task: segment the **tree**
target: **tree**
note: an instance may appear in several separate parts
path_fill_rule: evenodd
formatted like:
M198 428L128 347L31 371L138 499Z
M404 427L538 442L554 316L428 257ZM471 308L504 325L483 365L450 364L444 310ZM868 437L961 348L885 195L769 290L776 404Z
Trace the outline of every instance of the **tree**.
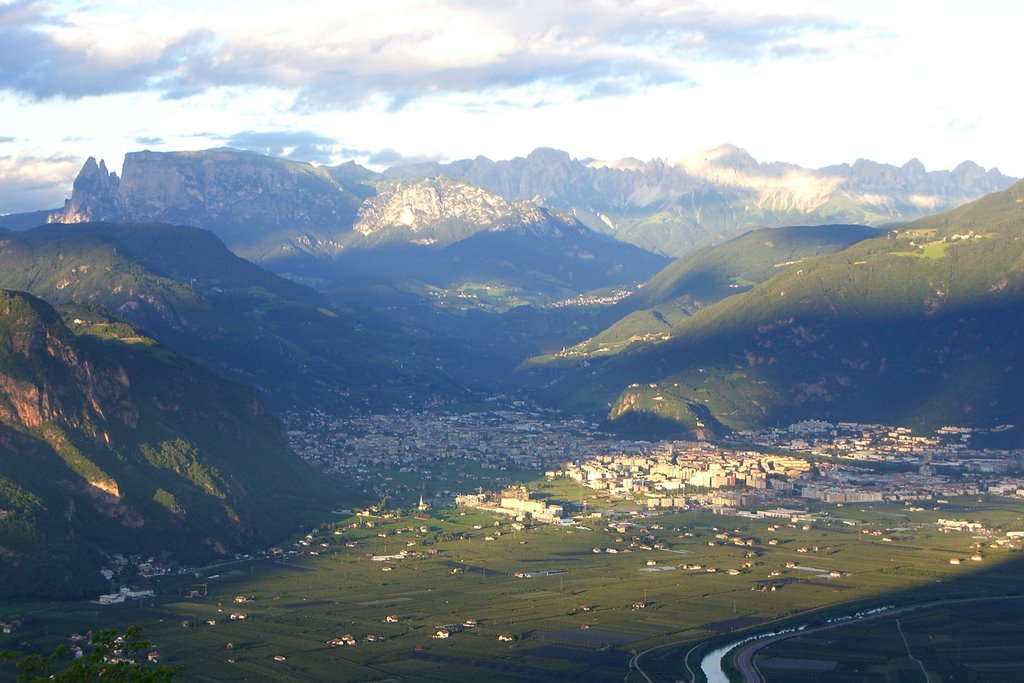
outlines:
M72 660L67 667L51 673L52 669L66 659L69 653L65 645L58 646L51 655L45 657L38 654L25 655L16 651L0 652L0 658L9 662L13 660L20 673L17 680L34 683L45 681L63 681L70 682L103 680L117 683L126 682L160 683L172 680L184 667L160 665L148 662L147 652L153 645L142 637L143 627L129 626L122 635L115 629L108 629L95 632L90 640L92 648L82 656Z

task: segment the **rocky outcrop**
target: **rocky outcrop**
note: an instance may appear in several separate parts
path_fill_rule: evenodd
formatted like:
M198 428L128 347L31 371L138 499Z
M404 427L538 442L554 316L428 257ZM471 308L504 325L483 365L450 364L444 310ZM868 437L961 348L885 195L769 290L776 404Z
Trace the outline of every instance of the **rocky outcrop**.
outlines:
M108 421L114 421L133 430L137 424L140 410L129 397L129 379L123 368L113 366L97 368L93 362L82 356L70 334L45 303L25 294L0 290L0 318L5 321L4 332L0 337L0 357L18 356L27 367L40 366L50 381L42 382L34 375L14 371L0 372L0 396L9 408L4 417L18 426L29 429L38 429L53 423L63 429L84 430L99 444L107 440Z
M103 160L97 163L94 157L89 157L75 180L71 197L65 203L63 210L55 212L49 216L48 222L76 223L91 220L105 220L117 218L118 211L116 198L120 182L116 174L108 171Z
M450 244L481 230L538 223L545 220L545 216L535 205L525 202L513 204L499 195L467 183L442 177L410 182L390 182L381 187L377 195L365 201L359 212L359 219L354 226L354 231L365 237L375 236L379 238L390 235L397 240L404 240L418 244Z
M187 222L198 227L222 226L325 227L348 227L359 201L350 195L325 171L309 165L230 149L217 149L208 151L167 153L139 152L126 155L117 201L122 220L174 222Z

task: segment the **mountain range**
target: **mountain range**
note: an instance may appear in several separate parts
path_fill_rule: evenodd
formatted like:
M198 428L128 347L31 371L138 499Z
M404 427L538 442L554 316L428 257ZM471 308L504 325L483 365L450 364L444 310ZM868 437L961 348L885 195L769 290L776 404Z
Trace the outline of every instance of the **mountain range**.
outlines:
M695 248L720 242L753 228L803 224L854 223L874 226L903 222L951 208L1009 186L1013 179L966 161L951 171L928 171L916 158L899 167L863 160L813 170L782 162L762 163L740 148L725 145L670 161L572 159L566 152L543 148L508 161L492 161L483 157L444 164L434 162L393 167L379 174L351 163L332 167L307 164L224 148L195 152L136 152L126 155L121 179L91 158L84 166L63 209L50 213L50 221L71 222L102 220L183 223L212 230L241 256L270 265L304 256L329 259L351 242L366 244L365 237L405 233L409 242L444 246L484 228L532 223L529 205L567 211L589 228L658 253L677 257ZM0 219L0 225L26 227L22 215ZM426 188L415 181L433 180Z
M396 283L403 279L454 288L468 281L515 287L557 298L589 289L643 280L666 263L665 259L592 231L570 214L548 209L528 201L510 202L499 195L461 181L442 178L390 181L350 164L328 169L227 148L198 152L163 153L141 152L126 155L121 179L92 158L86 162L63 209L49 214L49 222L76 223L88 221L177 223L206 228L218 235L235 253L275 271L299 279L351 283ZM535 257L539 252L557 256L539 263ZM497 269L493 272L477 264L489 260Z
M695 248L724 241L753 228L807 224L854 223L876 226L905 221L953 208L990 192L1005 189L1015 180L967 161L950 171L928 171L916 158L899 167L863 160L814 170L787 163L760 163L744 150L728 144L715 149L689 155L674 161L625 159L606 161L590 159L577 160L555 149L538 149L526 157L496 162L483 157L444 164L428 163L388 168L384 176L408 178L445 176L460 179L514 200L532 200L547 206L569 210L592 228L658 253L680 256Z

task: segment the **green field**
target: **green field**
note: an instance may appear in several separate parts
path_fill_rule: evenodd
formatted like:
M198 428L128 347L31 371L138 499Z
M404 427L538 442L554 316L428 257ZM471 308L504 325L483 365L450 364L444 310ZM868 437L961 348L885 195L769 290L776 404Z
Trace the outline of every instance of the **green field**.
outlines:
M0 604L0 619L20 623L15 634L0 636L0 649L48 652L75 631L140 624L168 664L184 664L186 680L466 680L583 681L624 679L631 652L677 643L644 656L644 669L658 681L683 678L682 652L701 641L823 607L877 600L905 600L937 589L946 594L1004 593L1022 583L1013 551L959 532L939 533L933 521L939 517L971 518L1006 527L1020 523L1024 504L1003 499L950 501L949 510L909 510L904 506L824 508L814 521L789 524L686 511L644 518L608 511L637 506L626 499L602 499L570 482L557 481L540 490L554 500L586 502L590 510L604 509L606 517L587 519L581 527L529 526L516 530L510 521L477 511L442 510L398 519L356 517L327 523L293 548L295 556L267 558L151 582L156 599L104 607L88 603ZM439 640L432 637L439 627L472 619L479 624ZM982 542L985 561L950 565L949 558L970 556ZM373 561L370 556L404 552L411 555L398 561ZM357 644L332 647L326 641L350 634ZM795 565L839 572L835 578L789 566ZM206 590L205 597L184 598L190 589ZM508 633L515 640L500 643L497 636ZM902 618L905 630L916 614Z

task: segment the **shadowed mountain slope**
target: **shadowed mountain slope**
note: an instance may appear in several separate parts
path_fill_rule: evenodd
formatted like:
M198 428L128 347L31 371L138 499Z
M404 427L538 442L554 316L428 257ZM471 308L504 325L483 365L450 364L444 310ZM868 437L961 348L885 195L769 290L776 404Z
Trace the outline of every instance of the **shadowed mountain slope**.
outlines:
M179 356L123 321L80 308L69 311L67 324L47 303L23 293L0 289L0 509L1 586L3 593L66 597L101 588L97 571L106 553L153 555L167 561L193 563L250 551L281 539L299 523L303 510L326 500L313 471L287 448L282 426L247 388L227 382Z

